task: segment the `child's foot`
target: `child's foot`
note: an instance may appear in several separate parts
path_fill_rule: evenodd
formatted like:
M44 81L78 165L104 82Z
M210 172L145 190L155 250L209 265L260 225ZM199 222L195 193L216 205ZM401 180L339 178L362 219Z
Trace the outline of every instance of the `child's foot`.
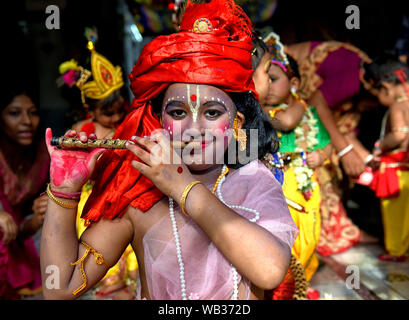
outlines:
M378 259L382 261L397 262L404 262L408 259L407 258L405 255L399 256L394 256L387 254L389 253L385 253L378 256Z

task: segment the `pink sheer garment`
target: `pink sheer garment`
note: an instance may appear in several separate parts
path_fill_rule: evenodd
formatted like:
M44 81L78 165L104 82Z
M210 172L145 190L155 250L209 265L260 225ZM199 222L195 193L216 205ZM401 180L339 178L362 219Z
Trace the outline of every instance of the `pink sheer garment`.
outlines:
M233 172L228 174L221 188L221 193L225 202L230 205L238 205L257 210L261 214L257 224L268 230L291 249L298 232L297 228L292 219L280 185L273 175L260 161L257 160ZM232 266L219 251L196 223L190 218L183 215L176 203L174 209L184 266L186 293L188 299L225 300L231 299L233 290L233 279ZM165 300L182 299L176 248L170 216L166 215L145 234L143 241L146 277L150 296L153 299ZM250 285L248 280L239 275L239 299L250 299ZM248 219L254 218L254 214L240 209L234 211ZM208 190L212 189L213 185L207 185Z

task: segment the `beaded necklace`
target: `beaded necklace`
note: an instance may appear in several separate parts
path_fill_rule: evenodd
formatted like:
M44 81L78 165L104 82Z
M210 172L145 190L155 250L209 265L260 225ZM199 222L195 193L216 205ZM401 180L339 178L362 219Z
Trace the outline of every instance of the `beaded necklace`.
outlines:
M176 249L176 253L179 266L179 276L181 288L181 294L183 300L187 300L186 288L186 284L184 274L184 264L181 252L180 238L178 233L176 219L175 219L173 199L169 197L169 213L172 224L173 233L175 241ZM258 211L256 210L237 205L228 205L224 200L221 193L221 187L229 170L229 169L225 164L222 169L221 173L217 179L212 191L213 195L216 191L216 195L223 204L232 209L239 209L250 212L254 214L253 218L248 220L254 223L259 219L260 215ZM236 268L231 264L232 269L233 279L233 285L232 300L238 300L238 286L239 288L238 274ZM191 292L189 299L192 294Z

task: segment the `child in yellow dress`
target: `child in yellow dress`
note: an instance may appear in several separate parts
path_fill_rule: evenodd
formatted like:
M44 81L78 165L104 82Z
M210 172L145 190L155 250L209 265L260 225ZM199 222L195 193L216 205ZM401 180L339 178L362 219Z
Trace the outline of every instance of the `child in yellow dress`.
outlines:
M270 80L269 94L263 109L271 118L280 120L281 125L280 140L280 152L284 165L284 179L283 190L293 219L300 231L292 249L293 255L303 267L306 281L310 281L318 267L318 261L315 252L320 233L320 208L321 198L319 185L316 178L315 169L329 162L330 146L330 136L320 120L314 107L307 106L305 102L298 97L297 91L300 81L297 63L284 53L282 45L277 34L271 33L265 40L270 47L272 55L270 67L268 73ZM291 283L293 277L288 274L284 283ZM303 298L296 287L294 298ZM280 294L281 298L289 299L291 296ZM287 293L293 291L286 289Z
M380 138L375 144L373 155L375 159L373 166L378 168L374 175L371 187L380 199L382 212L386 253L379 256L379 260L401 262L407 260L407 254L409 247L409 142L409 67L390 54L376 59L370 64L366 64L364 78L370 85L372 93L378 97L380 103L388 108L383 120Z

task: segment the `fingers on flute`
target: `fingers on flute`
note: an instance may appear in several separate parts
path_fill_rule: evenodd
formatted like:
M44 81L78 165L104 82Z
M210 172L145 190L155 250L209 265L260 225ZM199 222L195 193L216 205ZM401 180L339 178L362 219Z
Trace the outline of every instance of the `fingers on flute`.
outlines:
M158 144L165 150L169 150L170 146L171 148L171 143L168 137L161 133L157 133L153 135L152 134L151 139L154 141ZM173 147L178 147L177 145Z
M156 145L156 143L152 141L151 141L150 137L141 137L133 136L131 139L131 141L138 145L143 149L145 149L150 152Z
M78 135L78 139L82 142L87 142L88 138L87 134L84 132L80 132Z
M64 136L67 137L71 138L76 136L77 134L77 132L75 130L71 129L67 131Z

